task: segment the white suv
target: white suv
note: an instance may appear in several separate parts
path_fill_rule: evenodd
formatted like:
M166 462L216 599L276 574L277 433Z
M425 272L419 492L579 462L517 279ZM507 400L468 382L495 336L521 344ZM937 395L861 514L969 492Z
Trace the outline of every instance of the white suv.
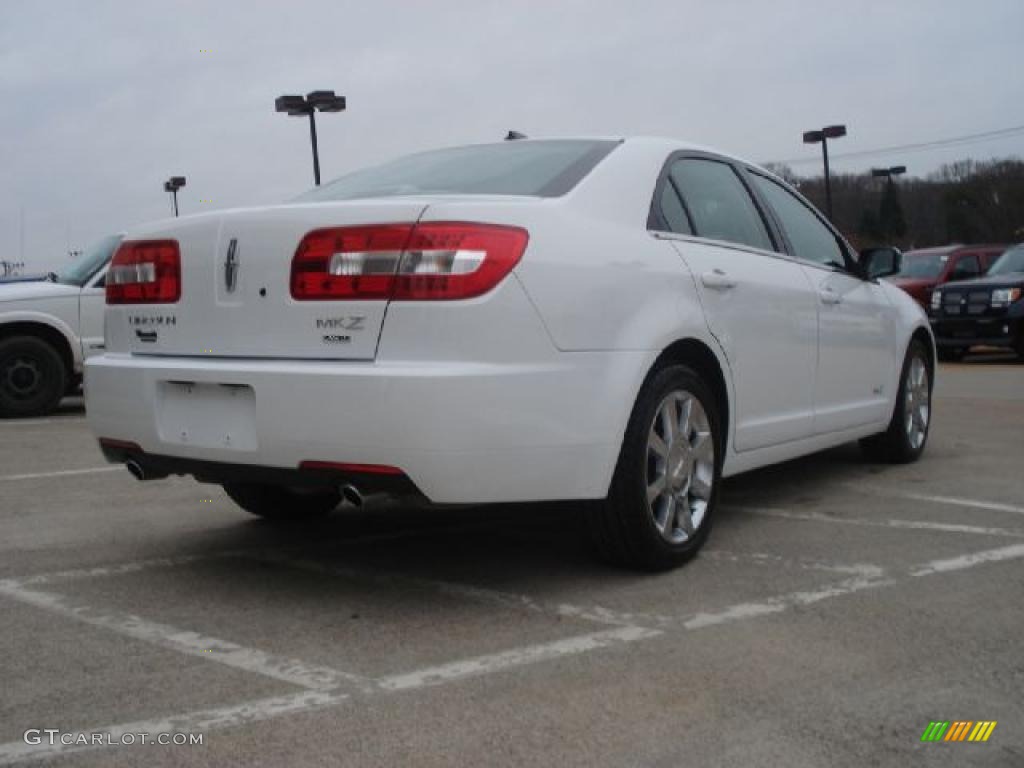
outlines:
M45 415L56 408L62 397L80 385L83 360L103 350L104 281L108 263L122 236L114 235L99 241L60 272L35 279L19 278L7 281L0 280L0 417L20 417Z
M86 365L88 418L109 460L125 462L142 479L182 473L222 485L238 504L259 516L292 518L325 513L347 497L383 490L445 504L587 499L596 543L609 559L650 568L670 567L692 555L709 534L721 477L861 438L874 455L905 462L921 455L928 433L935 350L927 319L912 298L878 278L899 268L899 253L885 248L858 256L814 208L775 176L738 159L667 139L523 140L422 153L338 179L287 205L214 213L159 223L130 232L114 258L107 286L107 352Z

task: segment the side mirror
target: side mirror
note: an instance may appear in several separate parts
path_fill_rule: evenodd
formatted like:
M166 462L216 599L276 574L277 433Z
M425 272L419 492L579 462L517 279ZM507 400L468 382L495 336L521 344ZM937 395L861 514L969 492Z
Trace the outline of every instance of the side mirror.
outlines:
M864 277L871 280L891 276L899 273L902 265L902 252L894 247L885 246L866 249L860 252L859 263Z

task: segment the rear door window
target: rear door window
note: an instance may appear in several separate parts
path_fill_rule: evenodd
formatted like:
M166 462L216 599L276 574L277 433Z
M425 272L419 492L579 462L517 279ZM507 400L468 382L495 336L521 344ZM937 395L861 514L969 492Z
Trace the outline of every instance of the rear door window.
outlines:
M691 236L693 232L688 216L676 191L670 180L666 179L662 186L661 192L659 196L659 210L661 221L658 227L667 227L668 231Z
M725 162L700 158L683 158L673 164L669 173L670 180L679 191L692 220L693 232L696 236L730 242L765 250L773 250L773 245L764 221L747 189L734 169Z

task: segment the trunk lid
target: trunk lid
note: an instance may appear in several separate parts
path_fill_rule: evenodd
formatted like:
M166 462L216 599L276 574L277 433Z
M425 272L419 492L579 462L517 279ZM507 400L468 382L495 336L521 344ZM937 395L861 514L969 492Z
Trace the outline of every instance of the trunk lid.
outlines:
M393 200L311 203L239 210L193 217L141 233L133 232L128 239L174 238L179 244L181 255L181 297L178 303L115 307L124 314L130 351L135 354L221 357L374 360L388 301L295 301L290 292L290 267L298 244L309 231L325 227L416 222L427 205L421 200L399 199Z

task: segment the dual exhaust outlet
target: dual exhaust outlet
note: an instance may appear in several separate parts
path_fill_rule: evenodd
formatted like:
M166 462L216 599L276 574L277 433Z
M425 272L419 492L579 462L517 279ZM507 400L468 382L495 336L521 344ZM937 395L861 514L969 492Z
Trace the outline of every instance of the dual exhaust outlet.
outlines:
M168 477L168 472L154 472L148 469L134 459L129 459L124 462L127 469L138 481L145 481L161 479ZM367 499L359 489L354 484L346 484L339 487L338 491L343 500L358 508L363 506Z

